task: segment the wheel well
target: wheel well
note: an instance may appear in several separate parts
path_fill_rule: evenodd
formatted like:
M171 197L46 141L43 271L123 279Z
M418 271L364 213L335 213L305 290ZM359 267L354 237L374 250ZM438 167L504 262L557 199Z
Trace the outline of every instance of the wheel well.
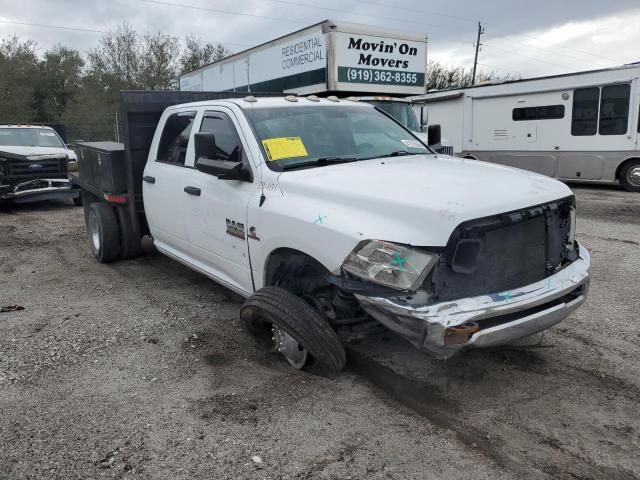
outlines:
M286 248L281 248L275 250L270 254L265 266L265 281L264 286L277 286L298 295L302 295L310 293L320 287L328 285L327 276L330 272L318 260L303 252L294 249Z
M640 158L636 157L632 157L624 160L617 168L615 174L615 178L619 180L620 180L620 173L622 170L629 162L634 161L640 161Z

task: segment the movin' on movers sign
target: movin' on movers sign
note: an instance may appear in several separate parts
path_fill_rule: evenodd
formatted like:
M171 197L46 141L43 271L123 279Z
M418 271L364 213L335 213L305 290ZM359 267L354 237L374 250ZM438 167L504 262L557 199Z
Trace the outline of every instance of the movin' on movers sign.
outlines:
M329 20L236 54L192 72L180 76L180 90L191 90L254 92L275 92L309 94L331 91L396 93L405 95L424 93L426 60L426 38L376 30L372 28L352 25L337 25Z

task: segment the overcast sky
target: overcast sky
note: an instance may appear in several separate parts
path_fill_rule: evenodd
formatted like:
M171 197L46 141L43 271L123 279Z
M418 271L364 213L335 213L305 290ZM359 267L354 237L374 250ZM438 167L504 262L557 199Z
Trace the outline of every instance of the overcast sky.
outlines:
M511 73L525 77L601 68L640 60L640 2L636 0L428 0L244 0L21 0L0 0L0 37L12 34L36 40L41 51L56 44L65 44L83 51L95 47L101 36L100 32L70 30L4 23L17 22L92 30L107 31L126 21L139 33L159 30L180 37L190 34L207 41L221 42L235 52L326 19L382 26L395 30L425 33L429 38L428 57L451 65L470 67L473 61L473 52L478 20L486 27L479 58L480 68L503 74ZM210 9L187 8L178 5Z

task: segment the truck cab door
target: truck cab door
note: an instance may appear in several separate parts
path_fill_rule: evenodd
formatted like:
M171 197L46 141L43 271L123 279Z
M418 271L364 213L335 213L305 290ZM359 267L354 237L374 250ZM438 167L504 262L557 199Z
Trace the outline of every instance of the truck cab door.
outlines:
M149 157L143 173L143 198L146 216L156 247L165 253L184 259L189 257L189 240L185 216L188 208L186 195L183 189L188 182L189 169L187 159L193 156L192 128L197 112L192 109L169 114L162 126L162 132L157 132L152 144Z
M225 180L193 168L188 170L186 186L194 188L198 194L190 196L187 223L192 260L197 268L216 280L241 294L252 294L253 288L248 243L248 228L246 224L248 204L250 199L257 196L257 189L252 181ZM215 160L244 162L246 167L250 172L252 167L242 131L233 112L229 109L222 107L207 107L194 130L200 132L213 133L215 141Z

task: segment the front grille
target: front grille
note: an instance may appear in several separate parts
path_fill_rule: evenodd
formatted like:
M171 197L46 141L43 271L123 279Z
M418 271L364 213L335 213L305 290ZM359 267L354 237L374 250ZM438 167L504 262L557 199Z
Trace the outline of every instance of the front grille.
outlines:
M441 149L441 153L445 155L453 156L454 154L453 146L442 146Z
M436 300L443 301L509 291L544 279L577 257L577 251L567 249L573 205L573 196L559 201L513 212L463 223L453 233L437 267L425 285L433 294Z
M16 160L10 159L4 161L4 176L7 181L11 182L45 178L66 178L67 170L67 157L59 157L57 158L50 158L39 160L34 160L30 161L24 160Z

